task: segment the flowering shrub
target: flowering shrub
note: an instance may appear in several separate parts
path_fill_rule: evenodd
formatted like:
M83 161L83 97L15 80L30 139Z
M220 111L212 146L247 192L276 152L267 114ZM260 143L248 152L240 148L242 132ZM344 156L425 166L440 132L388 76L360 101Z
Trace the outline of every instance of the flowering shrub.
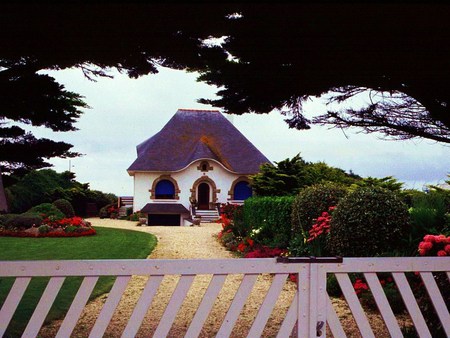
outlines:
M233 219L235 211L239 206L238 204L222 203L220 207L220 214L225 216L228 219Z
M79 227L83 226L86 227L90 225L80 217L75 216L75 217L68 218L56 219L53 217L48 217L43 219L42 223L43 225L47 225L53 228L54 229L59 228L63 228L63 229L68 226L72 226Z
M42 219L40 223L36 224L27 229L16 227L15 228L7 227L0 228L0 236L21 237L70 237L91 235L95 235L96 231L92 227L90 222L88 222L82 218L77 216L66 218L59 218L53 215L49 216L42 214Z
M310 250L310 254L314 256L322 256L322 251L325 247L326 243L326 235L330 232L331 212L336 208L333 206L329 207L328 211L323 212L320 217L314 220L315 221L309 232L308 231L309 236L306 241L308 245Z
M419 243L418 250L419 255L424 256L436 256L443 257L450 256L450 236L446 236L442 234L438 235L434 235L428 234L423 237L423 241ZM444 337L445 335L442 325L434 310L427 292L422 290L418 298L418 303L420 308L425 315L425 319L431 331L433 337ZM447 304L450 299L450 284L447 276L445 272L433 273L434 278Z
M418 249L419 255L424 256L450 256L450 236L446 236L442 234L440 235L425 235L422 242L419 243Z
M255 248L247 253L244 257L247 258L266 258L277 257L285 255L287 252L287 250L278 248L272 248L262 245L260 245Z

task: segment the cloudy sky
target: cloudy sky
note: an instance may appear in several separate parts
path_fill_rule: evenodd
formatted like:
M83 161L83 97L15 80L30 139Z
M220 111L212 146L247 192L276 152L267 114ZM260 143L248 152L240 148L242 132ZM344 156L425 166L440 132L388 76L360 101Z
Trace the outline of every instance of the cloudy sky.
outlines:
M73 150L85 154L80 158L51 160L54 170L61 172L69 169L76 174L77 180L83 183L90 183L91 189L122 195L133 195L133 180L126 171L136 157L136 145L158 132L179 108L204 109L217 109L197 102L198 98L213 98L217 89L196 81L196 74L166 69L161 69L160 74L130 80L126 75L111 71L114 79L100 78L93 82L85 78L79 69L49 72L68 90L80 93L91 108L86 110L76 125L79 130L75 132L56 133L40 128L34 131L36 135L74 144ZM328 164L366 177L370 176L380 178L391 175L405 183L405 187L419 189L425 184L443 183L450 171L450 147L429 140L397 141L382 140L376 135L359 134L355 131L344 131L316 126L306 132L289 129L278 112L265 115L250 114L232 117L233 124L272 162L280 161L300 153L304 160L312 162L322 161ZM306 111L312 114L324 112L326 107L317 99L305 105Z

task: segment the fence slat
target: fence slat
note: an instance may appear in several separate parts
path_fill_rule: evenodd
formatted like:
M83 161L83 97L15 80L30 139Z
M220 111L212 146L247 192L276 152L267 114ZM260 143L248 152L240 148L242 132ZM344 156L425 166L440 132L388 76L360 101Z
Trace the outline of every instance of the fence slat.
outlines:
M0 337L3 336L19 304L31 279L30 277L17 277L14 282L12 287L0 310Z
M198 337L208 316L225 281L228 275L213 275L213 276L199 306L193 319L186 333L185 337Z
M72 303L55 338L61 338L70 337L71 334L94 288L98 280L98 277L85 277L75 297L74 298Z
M450 315L447 308L440 291L433 276L431 272L421 272L420 275L430 297L434 307L437 313L445 331L447 336L450 337Z
M94 327L90 333L89 338L94 338L96 337L101 338L106 330L117 306L118 305L123 294L131 277L132 276L118 276L95 323Z
M258 275L256 274L248 274L243 276L244 277L238 289L222 324L218 332L216 337L229 337L233 328L248 297L257 279Z
M134 337L137 333L147 312L158 289L164 277L165 276L151 276L148 280L144 289L136 305L132 314L122 335L123 338L128 337Z
M372 329L359 301L349 277L347 274L339 273L335 273L336 277L346 300L350 308L355 319L357 325L363 337L371 337L375 338Z
M402 337L402 333L397 321L379 280L376 273L365 273L364 276L366 280L374 298L380 313L384 320L387 328L392 337Z
M66 277L52 277L49 281L33 314L31 317L23 334L23 337L36 337L52 305Z
M170 300L162 317L154 334L154 337L167 337L168 334L178 312L195 277L195 275L182 275L179 280Z
M327 322L331 332L333 335L333 337L346 337L346 335L343 329L339 319L335 311L332 303L327 293Z
M404 273L396 273L392 273L393 278L404 301L406 307L409 313L414 324L416 330L420 337L431 337L431 334L427 326L423 316L417 304L416 300Z
M274 278L270 287L262 304L261 305L256 317L248 334L248 338L255 337L260 337L271 314L277 300L285 284L288 274L277 274Z
M297 320L298 308L298 292L296 292L289 308L286 314L279 331L277 335L277 338L279 338L288 337L291 333L295 325Z
M298 288L298 308L297 333L298 337L308 337L310 332L309 323L310 325L310 289L311 283L310 268L308 265L304 265L298 275L297 290Z

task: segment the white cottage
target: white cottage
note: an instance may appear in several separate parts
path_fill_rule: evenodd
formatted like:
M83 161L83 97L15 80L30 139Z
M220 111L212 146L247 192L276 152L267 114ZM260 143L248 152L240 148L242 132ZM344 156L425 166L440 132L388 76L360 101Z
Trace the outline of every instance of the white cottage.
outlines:
M134 187L133 210L146 214L148 218L148 225L189 225L193 217L201 217L203 221L219 218L217 207L221 203L241 203L253 194L249 185L249 176L257 173L261 164L270 162L247 138L245 138L233 124L217 110L193 110L179 109L164 127L156 134L137 146L137 158L128 169L129 175L134 177Z

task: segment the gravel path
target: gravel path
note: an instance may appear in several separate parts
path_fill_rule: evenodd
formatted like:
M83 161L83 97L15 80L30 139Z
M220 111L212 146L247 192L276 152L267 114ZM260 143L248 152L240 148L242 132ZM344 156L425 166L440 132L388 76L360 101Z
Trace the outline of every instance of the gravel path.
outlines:
M158 240L157 247L148 258L152 259L227 258L233 258L232 254L221 246L214 236L220 231L221 225L214 223L208 223L192 227L158 227L136 226L133 222L94 218L89 220L95 228L100 226L149 232L157 236ZM120 337L122 332L125 327L133 309L148 279L148 276L133 276L106 331L105 337ZM179 312L168 337L183 337L191 321L209 283L211 276L197 276ZM225 284L199 337L213 337L217 332L242 278L241 274L228 276ZM158 301L153 302L136 337L151 337L164 311L178 280L179 276L166 276L161 284L155 297ZM249 298L248 302L245 306L231 337L239 337L246 336L252 321L262 300L270 285L271 276L264 275L259 277L254 289ZM104 295L87 304L76 326L73 337L87 337L108 295ZM287 283L276 309L275 314L266 330L264 336L273 336L278 329L295 291L294 283ZM41 329L40 336L44 337L54 337L62 321L55 321Z

